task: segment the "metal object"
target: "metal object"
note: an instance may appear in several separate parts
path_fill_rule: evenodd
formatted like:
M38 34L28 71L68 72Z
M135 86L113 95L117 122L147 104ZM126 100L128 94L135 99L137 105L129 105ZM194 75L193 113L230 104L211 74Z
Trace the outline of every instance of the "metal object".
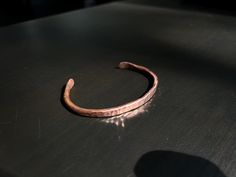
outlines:
M150 78L151 82L151 88L141 97L134 101L118 106L109 108L99 109L93 109L83 108L75 104L70 98L70 92L74 85L74 81L73 79L69 79L66 85L64 93L64 99L65 103L69 109L78 114L83 116L92 117L102 118L116 116L133 110L143 105L151 99L155 93L158 85L158 79L155 73L154 73L147 68L143 66L138 65L128 62L121 62L118 66L118 68L123 69L129 69L141 73L146 76Z

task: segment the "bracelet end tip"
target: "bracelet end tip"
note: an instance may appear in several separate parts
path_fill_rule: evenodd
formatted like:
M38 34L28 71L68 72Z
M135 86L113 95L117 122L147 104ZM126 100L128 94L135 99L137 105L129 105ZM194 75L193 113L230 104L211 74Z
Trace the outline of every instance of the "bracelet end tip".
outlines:
M74 80L71 78L70 78L67 83L67 87L71 89L74 85Z

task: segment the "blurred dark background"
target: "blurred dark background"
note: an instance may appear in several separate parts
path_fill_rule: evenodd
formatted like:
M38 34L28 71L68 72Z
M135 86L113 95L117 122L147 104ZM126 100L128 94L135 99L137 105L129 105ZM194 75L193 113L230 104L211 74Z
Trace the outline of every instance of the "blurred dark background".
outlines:
M178 8L190 10L204 11L213 13L217 13L230 15L234 15L236 14L235 2L231 0L127 0L127 1L136 3L154 6L166 7L173 8Z
M51 15L61 13L68 11L85 8L90 7L97 5L98 5L112 1L113 0L2 0L4 1L0 1L0 26L3 26L13 24L19 22L37 18Z
M0 5L0 26L4 26L24 21L51 15L73 10L78 9L86 8L111 2L119 0L1 0ZM179 8L183 9L204 11L223 14L232 15L236 15L235 9L236 9L233 2L229 0L220 1L218 0L120 0L121 1L146 5L152 6L156 6L172 8Z

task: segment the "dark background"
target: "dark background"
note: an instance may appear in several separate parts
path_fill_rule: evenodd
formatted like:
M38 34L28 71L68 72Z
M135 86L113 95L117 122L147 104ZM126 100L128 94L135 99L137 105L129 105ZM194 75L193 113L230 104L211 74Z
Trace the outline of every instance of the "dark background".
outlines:
M58 0L15 0L9 1L5 0L0 2L0 24L1 26L19 22L32 19L50 15L64 12L72 10L84 8L105 3L110 1L112 0Z
M0 2L0 26L3 26L19 22L37 18L50 15L64 12L79 9L86 8L98 5L115 1L116 0L56 0L58 1L52 0L13 0L9 1L5 0ZM200 11L204 11L224 14L235 15L235 9L234 2L230 0L226 0L222 1L218 0L122 0L124 1L141 4L149 5L154 6L175 8L196 10Z

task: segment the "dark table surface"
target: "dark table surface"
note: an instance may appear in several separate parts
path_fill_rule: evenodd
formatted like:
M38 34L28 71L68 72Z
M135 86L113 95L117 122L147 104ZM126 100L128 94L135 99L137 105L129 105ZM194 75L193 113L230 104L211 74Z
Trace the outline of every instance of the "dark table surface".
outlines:
M236 176L236 58L236 18L227 16L146 6L124 3L112 3L101 6L72 12L6 27L0 29L0 93L0 176L7 177L105 177L144 177L155 176L170 177L174 176L181 177L205 176L230 177ZM135 99L144 93L148 86L148 80L141 75L128 71L122 71L114 68L123 59L146 66L158 74L159 78L159 89L151 104L132 119L124 120L124 124L116 122L85 118L72 113L65 108L61 99L63 87L69 77L74 77L76 85L72 92L73 99L82 106L94 108L108 107L121 104Z

